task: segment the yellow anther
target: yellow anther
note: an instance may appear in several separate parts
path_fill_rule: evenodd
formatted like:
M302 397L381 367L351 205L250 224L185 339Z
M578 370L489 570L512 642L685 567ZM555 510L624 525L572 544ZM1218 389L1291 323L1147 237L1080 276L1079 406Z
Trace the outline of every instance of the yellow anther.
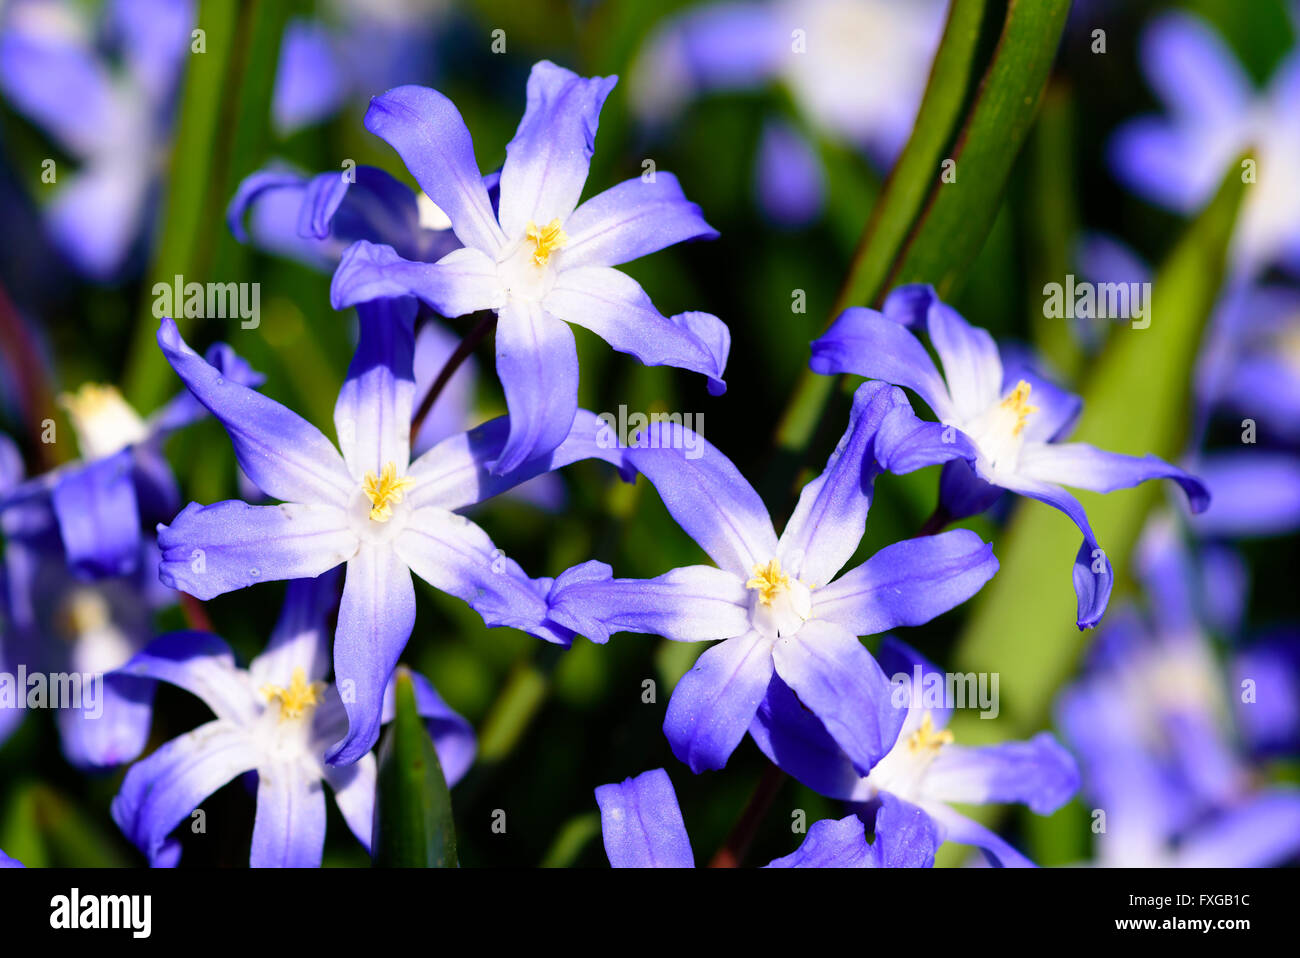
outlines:
M68 638L73 639L101 630L112 624L112 611L106 598L101 592L87 588L78 588L66 600L59 617L59 623L64 633Z
M562 248L567 244L568 238L562 227L561 221L557 217L544 227L539 227L532 221L528 222L526 228L526 237L534 243L535 249L532 257L534 264L540 267L546 266L552 253Z
M751 569L751 577L746 583L746 589L759 590L759 601L764 605L771 605L774 599L790 586L789 576L782 572L779 560L773 558L767 564L757 563Z
M374 472L368 471L363 478L364 490L372 505L369 516L372 521L385 522L392 517L392 505L402 503L404 495L404 491L414 485L414 480L408 477L397 477L395 463L390 461L384 465L380 475L376 476Z
M949 729L936 730L932 720L931 713L927 710L924 714L919 728L912 734L907 743L910 751L914 753L937 753L944 745L951 744L954 740L954 734Z
M285 688L268 684L261 690L268 703L278 701L281 709L280 720L301 718L306 712L319 704L325 687L323 682L307 683L305 671L302 667L295 667L289 687Z
M1009 410L1015 414L1017 418L1012 434L1018 436L1023 430L1029 416L1038 411L1039 407L1030 405L1028 401L1031 391L1031 386L1026 380L1020 380L1012 392L1002 400L1002 407Z

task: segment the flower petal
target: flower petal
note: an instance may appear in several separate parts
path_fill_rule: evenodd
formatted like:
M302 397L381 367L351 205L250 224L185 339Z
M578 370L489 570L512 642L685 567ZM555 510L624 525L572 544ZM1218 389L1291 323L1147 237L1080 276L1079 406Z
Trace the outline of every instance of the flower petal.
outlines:
M721 384L729 345L729 334L721 320L708 314L695 313L694 325L714 326L701 337L688 325L660 314L640 285L624 273L608 267L583 267L563 270L542 303L548 314L591 330L616 350L633 356L646 366L666 365L704 374L715 384ZM720 341L725 344L720 357L708 345Z
M694 868L694 856L671 781L664 769L653 769L617 784L607 784L594 789L601 816L603 842L611 866L617 868Z
M726 456L699 435L677 423L652 420L626 451L627 461L654 485L667 509L683 530L703 548L721 569L748 578L753 565L775 557L778 543L768 512L757 493Z
M749 602L750 594L742 580L734 574L709 566L688 566L651 579L612 579L607 572L600 578L585 577L571 583L561 574L549 596L552 618L597 643L606 643L611 633L623 631L663 636L674 641L713 641L741 635L750 628Z
M308 774L298 762L285 761L259 765L256 813L251 846L250 867L316 868L320 866L323 854L326 828L326 809L322 779L316 774Z
M583 459L602 459L618 467L625 477L634 480L636 473L605 421L588 411L579 409L567 438L557 447L527 461L505 475L497 475L490 471L489 465L498 460L507 441L510 427L508 417L500 417L466 432L458 433L441 441L412 464L407 474L418 482L407 497L412 510L433 504L449 511L458 510L507 492L527 480Z
M326 766L323 775L333 791L336 803L350 829L368 853L371 849L372 833L377 780L377 762L374 754L365 754L356 763L343 767Z
M247 730L228 721L216 720L170 741L129 769L111 807L112 816L127 838L143 852L153 867L175 867L182 851L178 840L168 840L168 835L210 795L239 775L256 767L262 757Z
M565 323L550 315L537 303L512 300L499 311L496 335L496 368L504 390L510 423L509 438L492 470L497 476L509 473L528 460L546 454L562 443L569 434L576 416L579 371L576 345L572 332Z
M704 219L698 205L686 199L677 178L670 172L656 171L652 180L636 177L626 180L588 200L576 209L564 224L568 240L558 255L559 268L566 271L581 267L613 267L687 240L716 238L718 234Z
M1039 815L1051 814L1071 798L1079 788L1079 769L1074 759L1049 732L1041 732L1029 741L974 747L957 744L942 747L928 771L924 781L925 796L936 801L975 804L1015 802L1024 804Z
M846 800L865 800L871 797L872 789L813 712L805 706L779 676L774 675L749 728L749 733L760 750L778 767L819 794L832 798Z
M100 578L130 574L137 565L141 541L140 522L133 472L134 458L129 447L108 458L72 467L59 475L51 497L69 565L77 574L87 578Z
M1037 867L1033 862L1018 851L993 831L941 804L927 804L923 809L941 826L944 841L975 846L981 850L991 865L995 867Z
M1021 453L1018 471L1032 479L1069 485L1103 493L1137 485L1150 479L1167 478L1176 482L1186 492L1192 512L1203 512L1210 504L1210 491L1201 480L1153 455L1138 457L1100 450L1088 444L1080 442L1052 444L1027 442Z
M863 868L876 866L871 849L866 840L864 824L855 814L838 820L823 819L812 824L799 848L792 854L775 859L764 867L773 868Z
M341 508L293 504L273 506L252 506L240 501L231 500L206 506L191 502L169 526L158 526L158 541L163 556L158 575L164 584L204 600L260 582L316 576L349 559L356 552L358 540Z
M1300 792L1293 788L1270 788L1242 804L1222 814L1189 834L1178 851L1177 864L1181 867L1216 868L1268 867L1280 865L1294 857L1300 847Z
M338 452L319 430L281 404L223 376L185 343L172 319L163 318L157 340L170 364L193 394L227 429L240 466L251 480L270 497L290 502L323 502L346 507L356 489Z
M894 706L890 682L876 661L854 635L835 623L812 618L793 637L776 639L771 652L777 674L797 695L802 703L815 714L850 759L859 773L864 776L892 747L906 717L906 710Z
M210 633L187 631L170 633L158 637L119 668L105 677L107 683L119 679L163 681L187 691L201 699L219 720L242 724L249 722L261 706L254 694L255 687L237 666L231 649L223 639Z
M921 397L941 421L951 421L955 414L955 407L947 387L923 345L906 327L874 310L852 306L840 314L825 333L812 343L811 370L820 374L852 373L911 389Z
M743 736L763 698L773 673L771 640L755 631L715 644L701 655L694 667L681 678L674 690L665 716L664 729L675 756L696 772L723 767Z
M365 543L348 564L334 647L335 682L350 722L346 736L332 746L325 759L330 765L350 765L370 750L377 740L382 723L384 694L389 680L411 634L415 619L415 596L409 570L392 547Z
M879 795L880 806L875 817L874 839L871 848L876 867L894 868L898 867L933 868L936 849L941 842L938 826L925 811L886 792Z
M451 220L452 228L463 244L494 255L505 242L477 164L470 135L461 116L449 99L432 89L409 85L398 87L371 99L364 121L367 130L383 139L396 150L424 192Z
M443 316L454 317L489 308L500 308L504 302L504 293L493 259L475 247L465 247L452 250L435 263L415 262L403 258L391 246L375 244L363 239L345 249L331 282L330 293L332 306L339 310L375 299L414 296Z
M588 174L601 107L617 81L617 76L584 78L547 60L533 65L527 85L527 107L515 135L506 148L506 160L501 173L500 224L507 238L522 238L529 221L541 227L555 219L566 220L577 205Z
M248 670L253 688L259 689L266 685L289 687L295 669L302 668L308 682L323 680L328 673L330 664L330 634L327 627L339 602L342 569L335 567L313 578L292 579L288 584L282 608L265 650L251 661Z
M482 529L464 517L436 507L426 507L411 516L408 526L394 542L396 552L415 574L440 590L464 600L491 626L505 626L526 631L545 641L567 645L572 635L556 629L549 620L546 596L550 582L530 580L516 562L497 549Z
M931 341L943 364L944 377L958 417L961 422L970 422L999 400L1003 379L1002 363L995 341L985 329L971 325L946 303L936 300L930 305L927 315L927 328Z
M855 636L878 634L897 627L921 625L972 597L999 569L991 546L970 530L958 529L935 535L900 541L888 546L829 585L813 592L813 615L833 621Z
M359 342L335 406L334 419L340 447L348 470L359 485L368 471L378 476L389 462L394 464L401 475L409 465L409 442L415 387L413 367L415 302L409 298L379 300L358 305Z

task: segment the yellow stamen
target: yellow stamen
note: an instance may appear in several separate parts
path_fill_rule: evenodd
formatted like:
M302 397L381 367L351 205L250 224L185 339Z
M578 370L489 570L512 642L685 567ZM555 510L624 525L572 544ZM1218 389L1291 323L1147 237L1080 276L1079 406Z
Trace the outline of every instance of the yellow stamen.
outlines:
M363 478L364 490L373 505L368 516L372 521L385 522L392 517L392 505L402 503L404 496L404 491L414 485L414 480L409 477L397 477L395 463L390 461L384 465L380 475L376 476L374 472L368 471Z
M66 638L74 639L103 629L112 624L112 612L108 602L102 593L88 588L79 588L69 596L62 608L59 623Z
M908 748L912 753L924 752L937 753L944 745L951 744L954 740L954 734L949 729L935 730L931 715L928 710L924 714L920 727L916 730L908 740Z
M534 243L535 249L532 257L534 264L540 267L546 266L552 253L562 248L567 244L568 238L562 227L561 221L557 217L544 227L539 227L532 221L528 222L526 228L526 237Z
M1029 416L1038 411L1039 407L1030 405L1028 401L1031 391L1031 386L1026 380L1020 380L1012 392L1002 400L1002 407L1016 413L1017 421L1012 434L1018 436L1023 430Z
M302 667L295 667L289 687L285 688L268 684L261 690L268 703L279 701L281 711L280 720L301 718L306 712L319 704L325 687L323 682L307 683L305 671Z
M746 583L746 589L759 590L759 601L764 605L771 605L774 599L790 586L790 578L782 572L779 560L773 558L765 565L761 563L755 564L750 571L752 576Z

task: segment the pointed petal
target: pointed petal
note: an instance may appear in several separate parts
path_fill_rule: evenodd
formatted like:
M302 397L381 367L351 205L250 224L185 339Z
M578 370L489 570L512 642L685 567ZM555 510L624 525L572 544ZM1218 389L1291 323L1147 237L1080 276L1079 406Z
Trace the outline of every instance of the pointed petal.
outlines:
M365 754L353 765L343 767L325 766L324 777L334 793L336 804L352 832L365 849L370 853L377 781L377 762L374 754Z
M587 177L601 108L618 77L585 78L546 60L534 64L527 85L527 106L514 138L508 143L501 178L500 224L507 238L523 237L528 222L543 226L557 218L564 222L575 209Z
M664 730L675 756L696 772L723 767L743 737L766 690L773 673L771 640L754 631L716 644L704 652L691 670L683 676L673 691L664 722Z
M321 866L326 828L326 809L322 779L317 774L309 774L297 762L280 762L259 765L256 814L251 846L250 867L314 868Z
M366 543L348 563L334 646L335 685L346 709L349 725L346 736L332 746L325 760L335 766L349 765L368 753L377 740L381 728L384 691L413 629L415 618L415 593L408 568L391 547Z
M127 838L143 852L154 867L173 867L179 859L180 843L166 837L179 825L210 795L239 775L256 767L261 757L247 730L227 721L211 722L165 744L152 754L130 768L111 807L112 816Z
M627 461L654 485L668 510L683 530L703 548L721 569L748 578L753 565L775 557L778 543L768 512L758 494L727 457L699 435L677 423L660 421L649 424L626 451Z
M549 597L552 618L597 643L606 642L611 633L623 631L663 636L674 641L713 641L741 635L750 629L750 594L742 580L734 574L709 566L688 566L651 579L612 579L608 574L566 582L567 573L558 577Z
M335 507L288 504L276 506L255 506L232 500L204 506L191 502L169 526L158 526L158 541L163 557L158 573L163 584L204 600L260 582L316 576L349 559L357 550L358 536L349 528L346 513Z
M162 681L186 690L202 700L220 720L240 723L249 722L261 706L255 697L255 688L237 666L232 652L226 642L217 636L201 632L173 632L157 638L118 669L106 676L106 682L116 677Z
M858 639L842 627L827 621L813 619L805 624L793 637L777 639L771 651L777 674L798 696L801 702L816 715L864 777L895 743L907 711L897 708L892 701L892 687L879 665Z
M1051 814L1071 798L1079 788L1079 769L1074 759L1049 732L1042 732L1031 740L976 747L949 745L941 749L927 773L924 783L926 797L935 801L975 804L1019 802L1041 815Z
M380 300L358 306L360 339L335 407L334 419L340 447L349 472L359 485L367 471L379 475L387 463L394 463L400 476L409 465L409 442L415 387L413 368L415 302L409 298Z
M375 244L363 239L354 243L345 250L331 280L330 294L332 307L339 310L376 299L415 296L443 316L454 317L485 309L498 309L505 303L505 293L492 259L476 247L464 247L452 250L435 263L410 261L399 255L391 246Z
M323 502L346 507L356 489L338 452L320 431L281 404L223 376L185 343L172 319L163 318L157 340L170 364L193 394L226 427L242 470L270 497L290 502Z
M396 150L422 189L451 220L456 236L466 245L494 255L506 241L495 216L475 158L470 134L455 106L445 96L431 89L415 86L402 86L373 98L364 119L366 129L383 139Z
M981 850L993 867L1037 867L1033 862L991 830L941 804L930 804L923 809L942 827L945 841L975 846Z
M616 350L633 356L645 366L667 365L703 374L715 384L721 385L727 357L727 347L718 357L709 345L721 341L729 348L729 334L719 318L696 312L694 323L716 327L701 336L684 323L661 315L639 284L624 273L608 267L583 267L563 270L542 303L549 314L592 331Z
M1002 362L996 345L988 332L969 323L948 305L936 300L927 312L927 332L943 364L944 378L960 421L967 422L981 414L1000 398L1003 379Z
M1100 450L1088 444L1079 442L1054 444L1027 442L1021 454L1019 471L1032 479L1068 485L1104 493L1135 486L1150 479L1167 478L1176 482L1186 492L1192 512L1203 512L1210 504L1210 491L1201 480L1153 455L1136 457Z
M499 311L496 335L496 367L505 395L510 422L510 434L501 456L491 469L498 475L509 473L528 460L544 455L557 447L569 434L576 416L579 371L575 339L567 324L548 314L539 304L513 300Z
M670 172L656 171L651 181L635 176L595 196L578 207L564 224L569 239L560 254L562 269L569 270L581 267L609 267L619 265L684 241L715 238L719 235L704 219L698 205L686 199L677 178Z
M955 407L945 383L923 345L906 327L874 310L852 307L844 311L821 337L812 343L811 370L821 374L852 373L911 389L922 398L940 420L951 421L955 414Z
M422 674L412 671L410 675L415 693L417 713L424 718L435 746L447 785L452 787L461 779L472 764L476 751L476 738L468 721L448 706L431 683ZM396 716L395 680L390 679L385 695L383 720L386 725Z
M131 574L137 565L141 541L140 520L133 473L134 461L132 450L128 448L108 458L72 467L59 475L51 496L69 566L78 574L87 578L99 578Z
M267 684L288 687L296 668L302 668L308 681L322 681L329 672L331 637L328 627L333 614L339 603L342 569L335 567L316 577L294 579L288 583L283 606L265 650L250 662L249 673L253 687L259 689Z
M892 544L824 588L813 591L813 615L833 621L855 636L878 634L901 626L918 626L970 599L996 572L999 566L991 547L970 530L958 529L935 535L906 540Z

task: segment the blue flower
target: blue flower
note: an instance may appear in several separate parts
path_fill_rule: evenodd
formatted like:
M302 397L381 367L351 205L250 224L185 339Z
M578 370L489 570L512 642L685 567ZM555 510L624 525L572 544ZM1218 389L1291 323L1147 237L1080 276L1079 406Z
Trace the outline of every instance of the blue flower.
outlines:
M1147 599L1147 613L1126 608L1098 637L1084 676L1063 692L1058 703L1061 727L1081 758L1085 795L1094 808L1105 813L1104 831L1099 831L1095 857L1102 865L1160 867L1257 867L1281 863L1300 852L1300 789L1257 785L1251 764L1235 745L1235 733L1226 721L1243 685L1229 683L1204 633L1203 618L1213 590L1224 586L1219 570L1198 570L1196 556L1186 548L1171 517L1159 517L1146 526L1139 544L1137 573ZM1238 704L1236 714L1267 729L1295 714L1292 688L1274 672L1257 670L1270 663L1245 653L1235 667L1241 679L1249 679L1254 693L1249 704Z
M761 706L750 731L757 745L775 764L820 794L856 803L875 803L888 794L906 806L916 806L935 823L940 840L979 847L995 866L1029 866L1033 863L992 831L954 810L950 804L1023 803L1039 814L1051 814L1078 790L1079 774L1074 758L1046 731L1027 741L985 746L960 746L947 726L952 710L948 703L934 701L930 689L944 688L944 674L906 645L890 637L881 644L880 663L893 672L895 703L905 707L905 719L886 746L887 752L865 775L836 742L832 729L801 704L788 688L774 688ZM918 666L923 675L918 689L914 677Z
M963 439L964 456L945 465L940 485L940 507L947 519L959 519L985 510L1006 490L1045 502L1068 515L1085 537L1074 561L1073 582L1078 599L1077 622L1080 629L1095 626L1105 611L1113 584L1113 573L1080 503L1061 483L1105 493L1156 478L1171 478L1183 488L1194 511L1203 511L1209 504L1209 493L1202 481L1150 454L1141 458L1103 451L1082 442L1060 442L1080 412L1082 401L1029 369L1005 364L990 334L969 324L927 286L913 285L893 290L882 311L856 307L846 309L812 346L811 369L821 374L852 373L897 384L915 391L954 436ZM923 327L943 364L943 376L913 330Z
M723 453L676 423L653 423L626 452L628 461L654 484L672 516L718 565L682 567L651 580L612 579L609 566L594 561L567 571L557 579L550 598L553 618L599 643L616 631L651 633L679 641L718 641L676 685L663 726L676 756L696 771L723 767L766 698L789 687L822 722L864 775L890 749L905 714L891 703L889 681L857 637L926 622L971 597L998 569L990 547L969 529L895 543L844 574L837 574L858 548L864 532L875 476L884 469L901 474L963 454L962 444L944 442L940 425L918 421L901 390L871 381L857 390L848 428L822 474L806 486L780 540L759 496Z
M610 864L616 868L657 867L694 868L694 856L671 781L664 769L654 769L620 783L601 786L594 791L601 813L603 841ZM854 814L838 820L820 820L812 825L800 847L792 854L773 860L767 867L877 868L882 867L932 867L939 839L931 821L920 811L886 795L873 815L874 840L868 844L863 819Z
M326 171L310 177L280 163L248 175L240 184L227 209L227 225L241 243L252 242L261 249L290 258L322 271L333 271L347 247L360 240L392 247L403 260L434 262L461 246L444 215L423 192L414 191L382 170L364 165L348 171ZM493 187L496 175L484 180Z
M1240 273L1254 277L1276 262L1300 273L1300 188L1293 173L1293 159L1300 151L1300 54L1293 53L1276 69L1268 90L1260 94L1226 45L1204 21L1181 11L1160 16L1143 33L1140 59L1149 83L1167 109L1167 116L1143 116L1120 127L1110 145L1109 160L1119 179L1140 195L1169 209L1190 214L1204 206L1230 168L1249 147L1256 179L1248 190L1233 240L1233 256Z
M6 633L0 637L0 669L12 676L19 665L30 673L80 675L84 684L120 666L154 637L153 612L174 604L176 595L158 582L159 551L151 535L141 543L136 568L130 574L87 581L75 575L67 566L57 524L48 505L35 502L7 511L0 522L7 541L0 571L0 618L7 619ZM152 687L138 683L103 684L96 699L83 698L76 708L66 704L56 712L63 753L71 764L84 768L112 766L135 759L146 743L152 720ZM0 702L0 742L8 735L27 712ZM15 694L26 697L28 689L18 687Z
M193 393L226 427L243 471L267 495L284 504L259 507L235 500L204 506L192 503L158 533L163 559L160 574L165 584L205 599L264 581L313 577L346 562L347 572L334 649L335 678L355 691L345 703L350 722L347 734L329 753L331 763L348 764L369 750L378 736L381 695L415 624L415 599L411 571L442 591L465 599L488 625L518 627L552 643L567 644L572 634L549 620L546 596L550 580L532 580L493 544L484 531L457 512L539 474L590 456L621 464L621 450L603 448L596 439L600 422L591 412L579 412L566 441L506 476L491 476L484 465L500 455L509 425L502 418L444 440L411 463L409 437L414 389L412 366L414 301L379 300L360 307L361 338L334 411L340 453L319 430L280 404L225 378L184 343L171 319L164 319L157 338L171 365Z
M691 312L668 318L660 314L638 283L613 267L682 241L716 235L668 172L630 179L578 205L588 172L600 109L617 78L584 78L544 60L534 66L528 84L527 107L501 171L499 201L495 209L479 171L468 131L452 103L435 90L405 85L373 99L365 118L366 127L395 148L427 196L450 218L452 228L463 245L434 264L407 261L390 247L360 241L348 250L334 278L330 295L336 309L383 297L415 295L443 316L453 317L480 310L495 310L497 367L509 411L510 435L492 471L500 475L556 447L569 434L577 407L578 359L570 322L584 327L647 365L671 365L705 374L715 395L724 389L721 379L730 343L727 327L711 314Z
M189 46L194 14L191 0L111 0L101 33L119 56L110 61L83 22L80 6L58 0L17 0L7 5L0 21L0 89L17 109L45 131L81 165L73 175L59 171L57 191L45 213L54 242L83 274L102 281L119 275L138 236L147 228L152 196L165 161L173 106Z
M173 432L205 416L204 410L189 393L182 393L146 419L141 417L111 384L86 383L76 392L60 397L74 429L82 459L0 491L0 514L34 505L52 509L69 567L83 579L131 575L138 567L144 529L172 519L180 507L180 493L162 447ZM218 343L209 348L206 361L228 382L258 387L264 379L228 346Z
M244 772L257 772L257 808L249 863L255 867L314 867L320 865L327 823L323 783L329 783L342 816L358 840L369 850L376 783L376 759L367 752L346 769L326 766L324 752L349 723L338 686L324 683L329 661L328 618L338 594L338 574L325 574L316 579L290 582L281 616L264 653L253 660L247 670L238 669L228 645L217 636L192 631L161 636L109 678L171 683L200 697L215 715L213 720L163 746L129 770L112 805L112 817L153 866L170 867L178 863L182 844L170 836L209 795ZM418 710L427 720L449 784L456 783L473 760L474 736L467 722L449 708L422 677L412 674ZM391 685L385 703L383 721L391 720L395 703Z
M0 849L0 868L21 868L25 867L22 862L10 857Z

